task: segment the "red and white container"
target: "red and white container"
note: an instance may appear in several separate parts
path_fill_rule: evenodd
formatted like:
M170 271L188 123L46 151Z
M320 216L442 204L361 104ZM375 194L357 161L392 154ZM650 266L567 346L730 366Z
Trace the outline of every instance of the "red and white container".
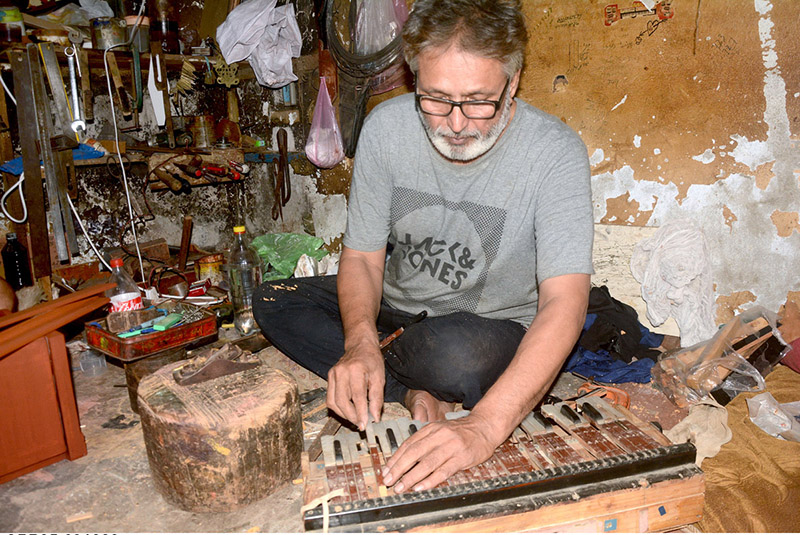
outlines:
M141 309L143 306L141 291L130 275L123 268L123 260L118 258L110 260L110 265L112 269L111 274L110 282L116 282L117 286L106 291L105 295L110 298L111 305L110 312L115 312Z

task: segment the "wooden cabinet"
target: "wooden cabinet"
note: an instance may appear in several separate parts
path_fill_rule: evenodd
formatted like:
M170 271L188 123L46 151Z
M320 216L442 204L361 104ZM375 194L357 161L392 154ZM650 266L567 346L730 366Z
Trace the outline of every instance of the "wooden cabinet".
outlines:
M0 484L63 459L74 460L87 454L85 440L80 430L78 414L64 337L56 330L33 341L14 352L0 358Z

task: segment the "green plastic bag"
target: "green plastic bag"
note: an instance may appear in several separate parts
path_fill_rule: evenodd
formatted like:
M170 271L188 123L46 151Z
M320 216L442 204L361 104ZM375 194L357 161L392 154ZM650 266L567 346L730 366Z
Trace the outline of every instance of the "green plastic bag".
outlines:
M293 274L299 258L304 254L317 260L324 258L329 252L319 249L325 242L320 238L304 234L282 233L269 233L254 238L251 244L265 263L266 271L261 279L266 280L274 280L290 278Z

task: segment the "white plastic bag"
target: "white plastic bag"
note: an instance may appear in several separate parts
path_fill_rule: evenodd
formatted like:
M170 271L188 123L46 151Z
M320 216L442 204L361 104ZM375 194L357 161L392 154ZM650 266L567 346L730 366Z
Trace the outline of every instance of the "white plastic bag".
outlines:
M402 24L398 22L395 7L393 0L372 0L368 2L362 2L358 10L355 38L355 52L360 55L368 55L379 51L389 44L400 32Z
M307 158L315 165L322 168L331 168L343 160L345 156L341 133L336 118L335 111L331 102L324 76L320 80L320 86L310 130L305 149Z

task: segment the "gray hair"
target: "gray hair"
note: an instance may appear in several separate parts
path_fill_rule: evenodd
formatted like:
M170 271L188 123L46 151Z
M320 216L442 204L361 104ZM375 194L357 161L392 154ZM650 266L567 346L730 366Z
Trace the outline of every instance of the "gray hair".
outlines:
M500 60L504 66L505 73L510 77L522 68L528 36L519 0L416 0L403 29L404 53L406 61L414 74L418 69L418 55L425 49L454 44L464 51L483 57Z

